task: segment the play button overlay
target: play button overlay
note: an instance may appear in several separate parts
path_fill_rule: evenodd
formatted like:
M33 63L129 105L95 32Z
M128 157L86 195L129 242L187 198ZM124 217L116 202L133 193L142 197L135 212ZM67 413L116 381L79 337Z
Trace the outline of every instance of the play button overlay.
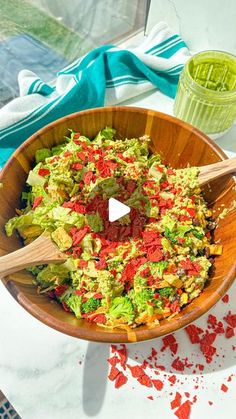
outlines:
M130 213L130 207L126 205L114 198L110 198L108 202L108 206L109 222L114 222L118 220L126 215Z
M94 238L99 237L100 239L112 242L123 242L125 243L131 239L142 238L142 233L146 225L149 221L150 213L150 202L143 186L145 179L136 180L121 176L107 178L98 182L84 199L87 220Z

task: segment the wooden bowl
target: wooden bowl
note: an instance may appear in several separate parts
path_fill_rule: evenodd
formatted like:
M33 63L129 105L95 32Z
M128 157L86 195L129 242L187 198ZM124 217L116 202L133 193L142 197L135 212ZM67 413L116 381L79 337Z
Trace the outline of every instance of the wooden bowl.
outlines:
M195 128L173 117L153 111L144 109L127 107L109 107L84 111L62 118L48 125L32 136L20 146L8 162L0 175L0 181L5 185L0 191L0 255L4 255L23 246L17 235L7 238L5 234L4 226L7 220L15 215L15 208L20 207L20 198L28 173L34 162L34 155L36 150L43 147L51 147L63 141L63 137L68 133L68 128L78 131L91 138L105 126L112 126L124 137L132 138L148 134L152 140L151 151L160 153L165 161L175 168L184 167L188 165L204 165L217 162L226 158L224 152L206 136ZM214 276L201 295L185 308L175 317L170 320L163 320L160 325L154 328L143 326L129 332L117 329L113 331L102 328L82 320L77 320L73 314L65 312L60 305L43 295L37 294L36 288L32 283L32 276L25 271L10 275L3 279L4 284L16 300L30 313L49 326L69 335L87 340L105 342L130 342L141 341L158 337L172 332L192 322L212 307L224 294L234 280L236 267L235 257L236 249L236 218L234 209L221 220L215 234L216 240L220 240L223 245L223 255L216 259ZM236 199L235 180L229 175L211 183L211 190L208 186L204 192L207 200L217 216L222 205L228 207Z

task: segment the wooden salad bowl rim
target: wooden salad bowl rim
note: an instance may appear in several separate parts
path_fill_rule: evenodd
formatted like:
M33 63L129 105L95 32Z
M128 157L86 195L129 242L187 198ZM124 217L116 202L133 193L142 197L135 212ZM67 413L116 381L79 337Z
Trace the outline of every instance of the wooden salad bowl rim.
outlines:
M169 320L160 321L160 325L153 328L142 326L127 331L119 329L109 330L75 318L69 322L61 320L60 316L56 317L45 310L46 303L42 304L42 308L38 305L30 300L18 286L16 281L14 281L14 274L2 279L3 283L14 298L32 315L45 324L63 333L79 338L91 341L102 342L117 343L134 342L148 340L172 333L179 329L184 327L198 318L205 313L216 304L218 300L222 297L234 281L236 268L236 260L225 275L216 290L209 294L202 304L198 306L195 304L193 309L182 310L178 315ZM78 112L65 116L47 125L35 133L19 146L8 161L0 174L0 183L14 163L14 159L18 158L30 144L40 137L52 130L63 122L69 122L79 116L94 114L124 112L128 114L135 113L142 115L146 115L151 118L156 116L162 120L171 122L187 131L193 133L211 149L218 160L223 160L228 158L219 146L203 133L189 124L169 115L152 110L143 108L126 106L109 106L111 107L96 108ZM236 181L230 176L231 181L236 185ZM236 251L236 240L234 244ZM21 274L24 275L24 270ZM191 302L188 307L191 307Z

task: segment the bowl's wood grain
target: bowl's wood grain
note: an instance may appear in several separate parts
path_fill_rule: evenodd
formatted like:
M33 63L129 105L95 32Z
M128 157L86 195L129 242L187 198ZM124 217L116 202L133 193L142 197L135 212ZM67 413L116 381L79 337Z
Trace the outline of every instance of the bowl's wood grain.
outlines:
M7 220L14 215L14 209L20 206L20 197L28 172L33 164L34 154L37 149L43 147L50 147L61 142L70 128L92 137L105 126L113 126L121 136L132 137L138 137L148 133L152 140L152 150L161 154L166 162L175 167L200 166L216 162L226 158L225 154L209 139L203 134L191 126L172 117L154 111L137 108L125 107L110 107L80 112L63 118L47 126L28 139L14 154L5 167L0 176L3 187L0 191L0 256L23 246L16 235L11 238L7 238L4 231L4 225ZM216 259L214 276L201 295L183 310L179 315L172 319L162 321L160 326L150 329L144 326L128 332L121 330L110 331L77 319L71 314L66 312L56 303L51 301L45 296L37 294L36 288L32 283L32 276L25 271L10 275L3 280L5 285L18 302L27 310L37 318L46 324L64 333L87 340L106 342L125 342L140 341L153 338L170 333L188 324L211 308L223 295L234 280L236 267L236 210L229 212L226 218L220 221L216 234L216 240L220 239L223 246L223 255ZM235 181L229 175L215 181L205 188L205 196L217 214L222 204L229 207L236 198Z

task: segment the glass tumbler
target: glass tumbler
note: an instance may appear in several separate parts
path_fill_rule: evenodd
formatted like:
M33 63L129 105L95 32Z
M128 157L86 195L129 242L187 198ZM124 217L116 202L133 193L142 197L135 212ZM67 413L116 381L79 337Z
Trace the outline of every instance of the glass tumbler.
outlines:
M174 107L174 115L200 129L214 139L219 137L225 133L232 125L236 117L236 56L223 51L205 51L197 54L188 60L180 76Z

